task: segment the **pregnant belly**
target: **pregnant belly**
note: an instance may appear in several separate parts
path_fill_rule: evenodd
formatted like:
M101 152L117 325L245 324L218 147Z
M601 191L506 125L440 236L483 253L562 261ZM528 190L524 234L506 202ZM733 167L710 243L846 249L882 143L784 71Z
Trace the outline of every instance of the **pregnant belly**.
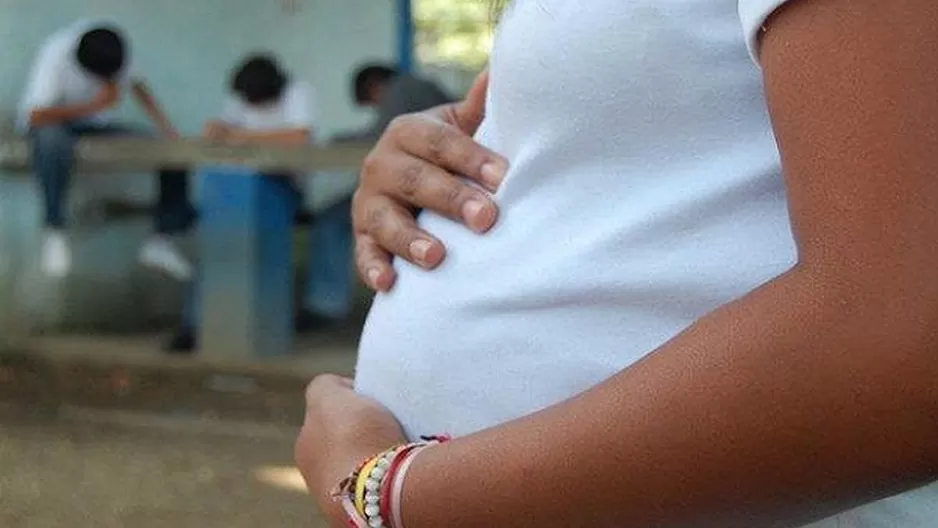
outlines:
M410 437L445 433L460 436L526 415L581 392L611 376L654 347L639 344L646 341L634 335L632 350L622 348L624 329L611 318L589 309L587 315L559 304L534 310L510 306L480 310L473 300L450 289L442 292L435 278L422 275L419 279L408 277L408 287L375 301L360 346L356 380L357 390L380 401L394 413ZM663 335L663 323L644 316L643 332L656 328Z
M519 212L525 223L506 221L483 238L448 220L428 215L420 220L424 228L446 241L450 251L442 267L430 273L405 263L398 265L398 280L393 292L376 298L362 337L356 379L357 389L386 405L402 423L410 436L447 433L459 436L540 410L589 389L647 355L705 314L788 269L792 253L783 212L747 219L742 230L734 216L731 225L698 223L685 234L664 236L623 236L630 228L614 225L598 233L570 219L543 213L557 208L545 207Z
M640 292L629 282L582 280L559 265L543 271L516 272L509 264L457 258L433 273L401 265L396 290L375 300L360 343L356 385L359 391L378 400L394 413L410 436L446 433L459 436L526 415L580 393L629 366L692 323L696 318L724 300L724 295L698 294L679 284ZM685 291L683 298L675 295L672 288Z
M398 265L398 279L394 292L376 297L360 343L356 388L390 408L411 437L439 433L464 435L538 410L576 394L613 375L672 334L682 324L636 313L629 325L623 325L622 305L602 305L583 297L590 292L578 286L574 274L555 263L540 272L534 259L516 258L507 234L479 237L452 223L424 219L424 226L448 242L450 253L442 268L430 273L405 263ZM629 335L629 329L641 328L641 336Z

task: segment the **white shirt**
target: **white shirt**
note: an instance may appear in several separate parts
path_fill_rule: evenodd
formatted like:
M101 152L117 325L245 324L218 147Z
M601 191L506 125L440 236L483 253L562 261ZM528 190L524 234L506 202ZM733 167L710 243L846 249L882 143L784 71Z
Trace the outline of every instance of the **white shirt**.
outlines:
M34 109L58 106L68 106L91 102L99 92L104 83L98 78L84 70L78 62L76 54L81 37L88 31L96 27L106 26L113 27L115 23L100 19L83 19L51 35L41 47L33 65L20 103L17 121L17 128L24 133L29 127L29 115ZM117 76L118 83L125 87L130 83L131 57L130 43L125 40L125 59L123 67ZM105 111L88 117L82 121L105 124L113 119L113 111Z
M281 98L276 102L261 106L251 105L239 97L231 95L225 103L222 113L222 120L238 127L255 131L265 131L289 129L312 129L314 118L311 88L304 82L290 82L285 89Z
M422 214L419 225L448 243L448 258L438 271L426 272L398 260L399 279L393 292L376 298L362 339L356 381L358 390L388 406L411 436L442 433L463 435L537 411L582 392L635 363L706 314L790 269L796 261L778 152L765 105L760 72L747 53L762 23L781 0L590 0L515 0L503 19L492 59L487 115L476 139L510 159L511 169L496 195L502 214L495 230L484 237L433 213ZM855 517L877 528L926 528L938 518L938 489L930 487L918 494L881 502L817 525L824 528L849 527Z

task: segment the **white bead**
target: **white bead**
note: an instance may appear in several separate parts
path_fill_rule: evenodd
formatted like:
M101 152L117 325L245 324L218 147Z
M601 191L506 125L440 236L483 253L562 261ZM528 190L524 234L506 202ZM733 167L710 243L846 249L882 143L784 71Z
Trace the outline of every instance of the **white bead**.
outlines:
M377 466L379 468L387 470L390 466L390 462L387 458L383 458L378 461Z
M378 491L380 488L380 482L376 480L370 479L369 478L366 482L365 487L367 491Z
M374 468L370 476L372 478L377 480L381 480L387 472L387 470L383 468L379 467L375 467L377 468Z
M372 528L383 528L383 521L380 517L376 517L368 520L369 527Z
M366 516L370 518L378 516L380 513L380 507L376 504L368 504L364 509Z
M365 502L369 504L376 504L380 501L380 497L378 494L374 493L367 493L365 497Z

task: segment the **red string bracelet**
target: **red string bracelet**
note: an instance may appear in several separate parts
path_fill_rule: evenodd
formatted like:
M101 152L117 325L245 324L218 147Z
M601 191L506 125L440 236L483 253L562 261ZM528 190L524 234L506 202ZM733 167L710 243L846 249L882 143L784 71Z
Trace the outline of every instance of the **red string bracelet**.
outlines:
M381 510L382 518L390 528L403 528L401 508L403 484L403 480L412 462L421 451L437 444L446 442L450 440L449 435L422 437L423 442L415 445L406 453L402 453L394 466L393 471L386 482L382 499Z
M391 512L391 503L392 489L399 469L404 460L406 460L410 454L422 446L414 444L407 447L397 454L389 468L381 489L380 499L379 503L380 509L380 518L384 521L386 525L390 525L392 517Z

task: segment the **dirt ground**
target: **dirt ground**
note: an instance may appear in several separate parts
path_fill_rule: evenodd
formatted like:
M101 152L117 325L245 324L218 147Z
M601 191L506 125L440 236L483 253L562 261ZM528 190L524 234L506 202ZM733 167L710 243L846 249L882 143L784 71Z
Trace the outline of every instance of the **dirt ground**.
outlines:
M144 414L112 414L107 411L56 413L33 412L21 407L0 407L0 528L167 528L324 527L309 499L303 493L298 475L291 469L292 431L245 424L236 428L192 419L175 420Z

